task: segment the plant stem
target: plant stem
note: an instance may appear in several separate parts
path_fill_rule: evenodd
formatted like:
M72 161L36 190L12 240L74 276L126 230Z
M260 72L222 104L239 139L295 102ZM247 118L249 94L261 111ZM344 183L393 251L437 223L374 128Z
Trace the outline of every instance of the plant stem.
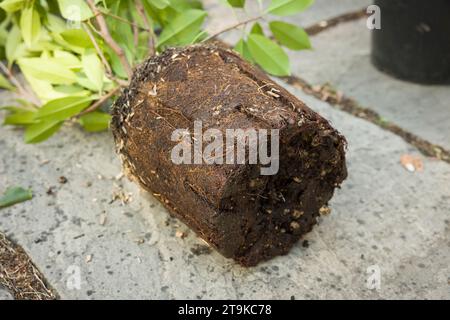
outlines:
M263 18L263 15L261 15L256 17L248 19L233 25L222 30L210 36L201 42L206 42L211 40L224 33L239 27L243 25L245 25L251 22L259 20Z
M112 76L112 71L111 67L108 62L99 46L98 42L97 41L91 31L90 28L83 23L83 29L85 30L94 46L94 47L97 52L97 53L102 61L103 64L106 70L106 73L110 76Z
M5 74L8 78L11 83L17 88L18 93L35 105L39 106L41 103L37 97L31 92L30 92L24 88L17 78L15 77L11 71L4 63L0 61L0 68Z
M110 33L107 25L103 15L94 4L93 0L86 0L91 9L94 13L98 26L100 29L100 33L105 41L110 47L117 55L126 72L129 79L131 79L132 73L132 69L123 50L112 37Z
M121 86L127 86L128 82L125 80L120 79L114 76L113 72L110 65L107 60L102 51L97 41L92 33L90 29L90 26L85 23L83 25L83 29L85 30L94 46L94 47L102 62L106 70L106 76L111 80L115 82Z
M137 26L133 25L132 27L133 35L133 42L135 47L137 47L139 43L139 30Z
M145 12L145 10L141 0L137 0L136 2L136 6L138 13L141 17L146 28L150 34L149 35L148 43L150 56L154 55L156 51L156 47L155 43L156 43L155 39L155 35L153 29L152 24L149 20Z
M149 32L152 31L148 28L144 27L142 27L137 24L119 16L113 14L109 12L101 10L100 9L98 14L102 14L106 16L108 16L121 22L125 23L142 30Z
M116 94L121 88L122 87L118 86L103 96L101 97L89 107L78 114L76 117L77 118L81 116L94 111L97 109L105 102L110 98Z

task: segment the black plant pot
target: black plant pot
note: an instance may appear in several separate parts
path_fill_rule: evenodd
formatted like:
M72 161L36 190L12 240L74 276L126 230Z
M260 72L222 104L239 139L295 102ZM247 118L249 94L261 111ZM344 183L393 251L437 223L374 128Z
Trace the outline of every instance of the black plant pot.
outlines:
M372 62L379 69L398 78L410 81L427 84L450 84L450 0L376 0L375 4L381 8L381 29L375 29L372 33Z

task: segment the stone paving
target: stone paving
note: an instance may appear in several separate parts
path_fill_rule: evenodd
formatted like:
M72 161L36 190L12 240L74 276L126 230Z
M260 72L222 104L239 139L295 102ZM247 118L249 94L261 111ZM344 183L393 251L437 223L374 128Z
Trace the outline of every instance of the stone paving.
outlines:
M182 224L169 216L166 210L152 197L120 175L121 170L110 133L90 134L83 132L76 126L67 126L53 139L38 145L27 145L22 142L22 131L9 127L0 126L0 191L11 185L31 187L34 193L33 200L0 210L0 230L23 246L37 266L63 299L147 298L152 299L238 298L281 299L343 299L347 298L366 299L450 299L450 261L450 164L423 156L424 172L410 173L400 165L400 157L405 154L420 155L416 149L397 136L370 123L335 109L327 104L296 89L283 84L309 106L329 119L349 139L348 160L349 177L331 201L332 214L321 219L319 225L305 237L309 245L297 244L289 254L248 269L243 268L213 251L201 250L206 245ZM360 21L345 24L324 32L313 39L320 62L294 66L299 75L315 83L346 78L337 76L341 69L327 73L325 39L320 46L321 37L360 25ZM366 282L372 269L380 273L380 289L368 289ZM358 92L374 90L372 83L362 81ZM406 91L411 85L425 91L430 88L402 83ZM359 1L342 1L352 9ZM419 134L431 131L416 127L413 132ZM341 56L329 54L334 58L339 68ZM8 100L8 94L1 93L0 100ZM427 93L422 99L432 99L433 93ZM379 96L394 94L385 89ZM306 59L304 53L298 53L298 60ZM60 183L60 176L67 177L67 183ZM317 18L330 17L327 10L322 17L318 13ZM351 55L362 68L363 62ZM187 237L178 237L180 230ZM307 74L317 75L316 81Z

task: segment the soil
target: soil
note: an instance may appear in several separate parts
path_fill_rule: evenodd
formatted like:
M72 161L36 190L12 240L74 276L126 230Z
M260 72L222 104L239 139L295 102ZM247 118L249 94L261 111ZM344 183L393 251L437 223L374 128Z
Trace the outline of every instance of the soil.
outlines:
M185 222L201 237L225 256L233 258L244 266L251 266L277 255L286 254L295 242L315 224L321 208L327 204L334 191L346 177L344 152L346 141L330 124L283 88L273 83L263 72L244 61L235 52L212 45L195 45L180 49L169 49L162 54L147 61L136 70L130 86L116 102L113 112L112 131L126 172L163 203L171 213ZM176 142L170 141L174 128L192 128L195 120L203 121L203 129L214 128L224 131L229 128L280 129L280 168L278 174L271 176L261 176L259 165L218 164L214 165L175 165L170 158L171 151Z

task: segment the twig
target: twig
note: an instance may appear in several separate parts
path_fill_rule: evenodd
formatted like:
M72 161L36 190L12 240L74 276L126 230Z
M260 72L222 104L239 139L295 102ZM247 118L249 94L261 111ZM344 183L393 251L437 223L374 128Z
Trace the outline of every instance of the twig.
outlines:
M139 43L139 30L137 26L135 25L133 25L132 28L133 32L133 36L134 46L137 47Z
M127 86L128 82L124 80L118 78L114 76L113 72L110 65L107 60L102 51L97 41L91 31L89 25L83 24L83 28L87 33L96 50L97 54L99 55L102 62L106 70L106 74L109 79L115 82L121 86Z
M263 18L263 17L261 14L260 16L254 17L238 23L224 29L208 37L204 40L201 42L206 42L211 40L224 33L239 27L243 25L245 25L251 22L259 20Z
M90 28L83 23L83 29L85 30L94 46L95 49L100 57L108 75L111 76L113 73L111 67L108 62L101 49L100 48L98 43L91 31Z
M137 0L136 2L136 6L138 13L141 17L146 28L150 34L149 35L148 43L150 56L154 55L156 51L155 42L156 44L154 31L152 25L147 16L145 12L145 10L141 0Z
M121 17L113 14L109 12L103 10L99 10L98 14L102 14L108 16L121 22L125 23L142 30L149 32L151 31L150 28L144 27L142 27L135 23Z
M32 103L38 107L41 103L38 98L35 97L32 93L25 89L19 81L13 74L10 69L8 69L4 63L0 61L0 68L5 74L8 78L11 83L16 87L20 95L21 95L26 98Z
M100 34L101 32L102 37L105 41L117 55L126 72L129 79L131 79L132 73L132 69L125 55L124 51L111 36L107 25L103 15L94 4L93 0L87 0L87 4L88 4L95 15L96 20L100 29Z
M78 114L76 117L77 118L81 116L96 110L97 109L105 102L110 98L116 94L121 88L122 87L118 86L103 96L94 103L89 107Z

